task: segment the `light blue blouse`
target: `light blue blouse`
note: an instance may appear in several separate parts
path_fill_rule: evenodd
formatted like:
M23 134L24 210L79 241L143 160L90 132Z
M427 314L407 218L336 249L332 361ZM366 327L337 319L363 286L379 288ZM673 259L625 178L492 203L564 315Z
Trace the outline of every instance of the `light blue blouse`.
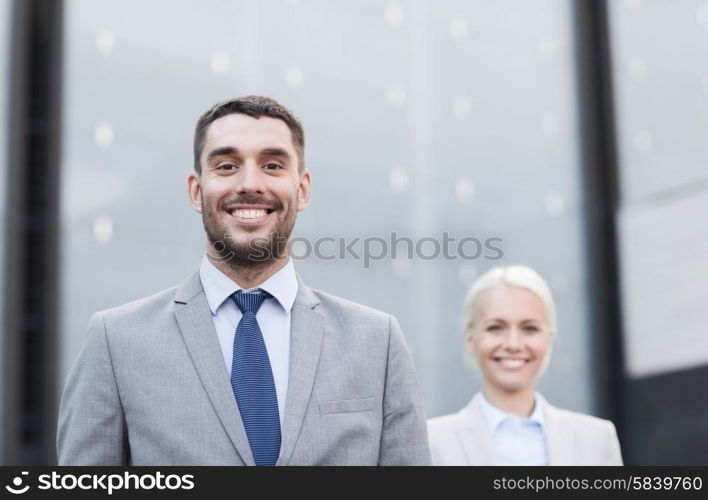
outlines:
M535 402L532 414L528 417L522 417L502 411L487 401L483 394L481 398L481 408L490 433L496 465L507 466L533 466L548 465L548 458L543 407L540 394L534 393Z

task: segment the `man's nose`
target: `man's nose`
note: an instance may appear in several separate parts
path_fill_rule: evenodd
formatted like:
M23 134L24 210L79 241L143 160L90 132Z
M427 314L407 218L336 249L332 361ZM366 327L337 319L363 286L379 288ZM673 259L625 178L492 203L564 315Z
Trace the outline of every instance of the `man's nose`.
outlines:
M265 176L259 167L257 163L248 161L243 166L237 177L237 189L239 193L263 193L265 190L264 178Z

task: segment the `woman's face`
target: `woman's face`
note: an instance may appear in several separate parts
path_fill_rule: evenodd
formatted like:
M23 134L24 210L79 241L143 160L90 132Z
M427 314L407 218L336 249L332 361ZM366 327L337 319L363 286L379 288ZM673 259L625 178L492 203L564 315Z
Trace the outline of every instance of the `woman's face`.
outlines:
M552 345L553 335L548 326L542 301L536 294L524 288L501 285L485 291L479 296L475 323L468 328L465 339L467 350L477 361L481 369L485 382L495 389L508 393L532 389Z

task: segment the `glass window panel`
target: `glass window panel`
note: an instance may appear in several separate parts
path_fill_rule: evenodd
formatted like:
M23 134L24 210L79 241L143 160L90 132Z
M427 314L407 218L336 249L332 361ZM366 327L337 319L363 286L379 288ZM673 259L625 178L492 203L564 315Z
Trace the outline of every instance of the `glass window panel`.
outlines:
M64 373L78 353L91 312L144 296L181 281L198 266L203 246L202 222L186 203L184 179L191 166L192 125L200 113L217 100L250 93L267 94L283 102L303 119L307 136L307 162L313 176L313 201L299 217L294 235L312 241L324 237L391 239L392 232L417 242L426 237L502 237L503 261L425 258L373 260L366 269L363 259L296 259L296 267L309 285L395 314L400 320L414 356L430 417L459 409L479 387L479 379L464 368L459 307L471 279L498 263L527 263L547 277L556 295L560 326L552 364L540 387L554 404L587 412L591 403L576 106L570 2L566 0L473 2L431 1L190 1L183 2L123 0L68 0L67 5L62 276ZM363 241L354 250L362 256Z
M619 215L626 356L629 373L636 378L705 365L708 361L708 346L703 317L708 295L708 266L705 259L708 243L705 231L697 230L696 223L708 208L708 141L708 65L708 2L701 0L652 0L610 2L612 44L619 146L621 199Z

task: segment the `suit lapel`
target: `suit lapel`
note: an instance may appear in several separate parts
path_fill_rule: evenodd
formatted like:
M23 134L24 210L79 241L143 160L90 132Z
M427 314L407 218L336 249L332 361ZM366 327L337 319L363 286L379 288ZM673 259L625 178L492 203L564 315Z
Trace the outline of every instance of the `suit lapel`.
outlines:
M488 431L488 427L481 409L480 402L480 396L478 392L473 398L468 405L459 412L463 424L457 430L459 439L462 444L469 465L494 465L495 463L491 438Z
M547 443L548 457L548 464L552 466L559 465L572 465L573 460L573 456L569 449L572 445L572 441L565 431L561 421L561 418L556 408L543 399L542 400L546 429L545 431Z
M284 465L288 464L300 431L310 398L320 355L324 328L324 317L314 309L320 302L311 290L298 278L298 293L292 309L291 320L290 361L289 378L281 443L281 451L277 465Z
M221 353L209 307L204 295L198 271L181 285L175 297L176 308L175 315L188 351L213 407L233 444L245 463L249 465L255 465L251 450L229 380L229 376Z

